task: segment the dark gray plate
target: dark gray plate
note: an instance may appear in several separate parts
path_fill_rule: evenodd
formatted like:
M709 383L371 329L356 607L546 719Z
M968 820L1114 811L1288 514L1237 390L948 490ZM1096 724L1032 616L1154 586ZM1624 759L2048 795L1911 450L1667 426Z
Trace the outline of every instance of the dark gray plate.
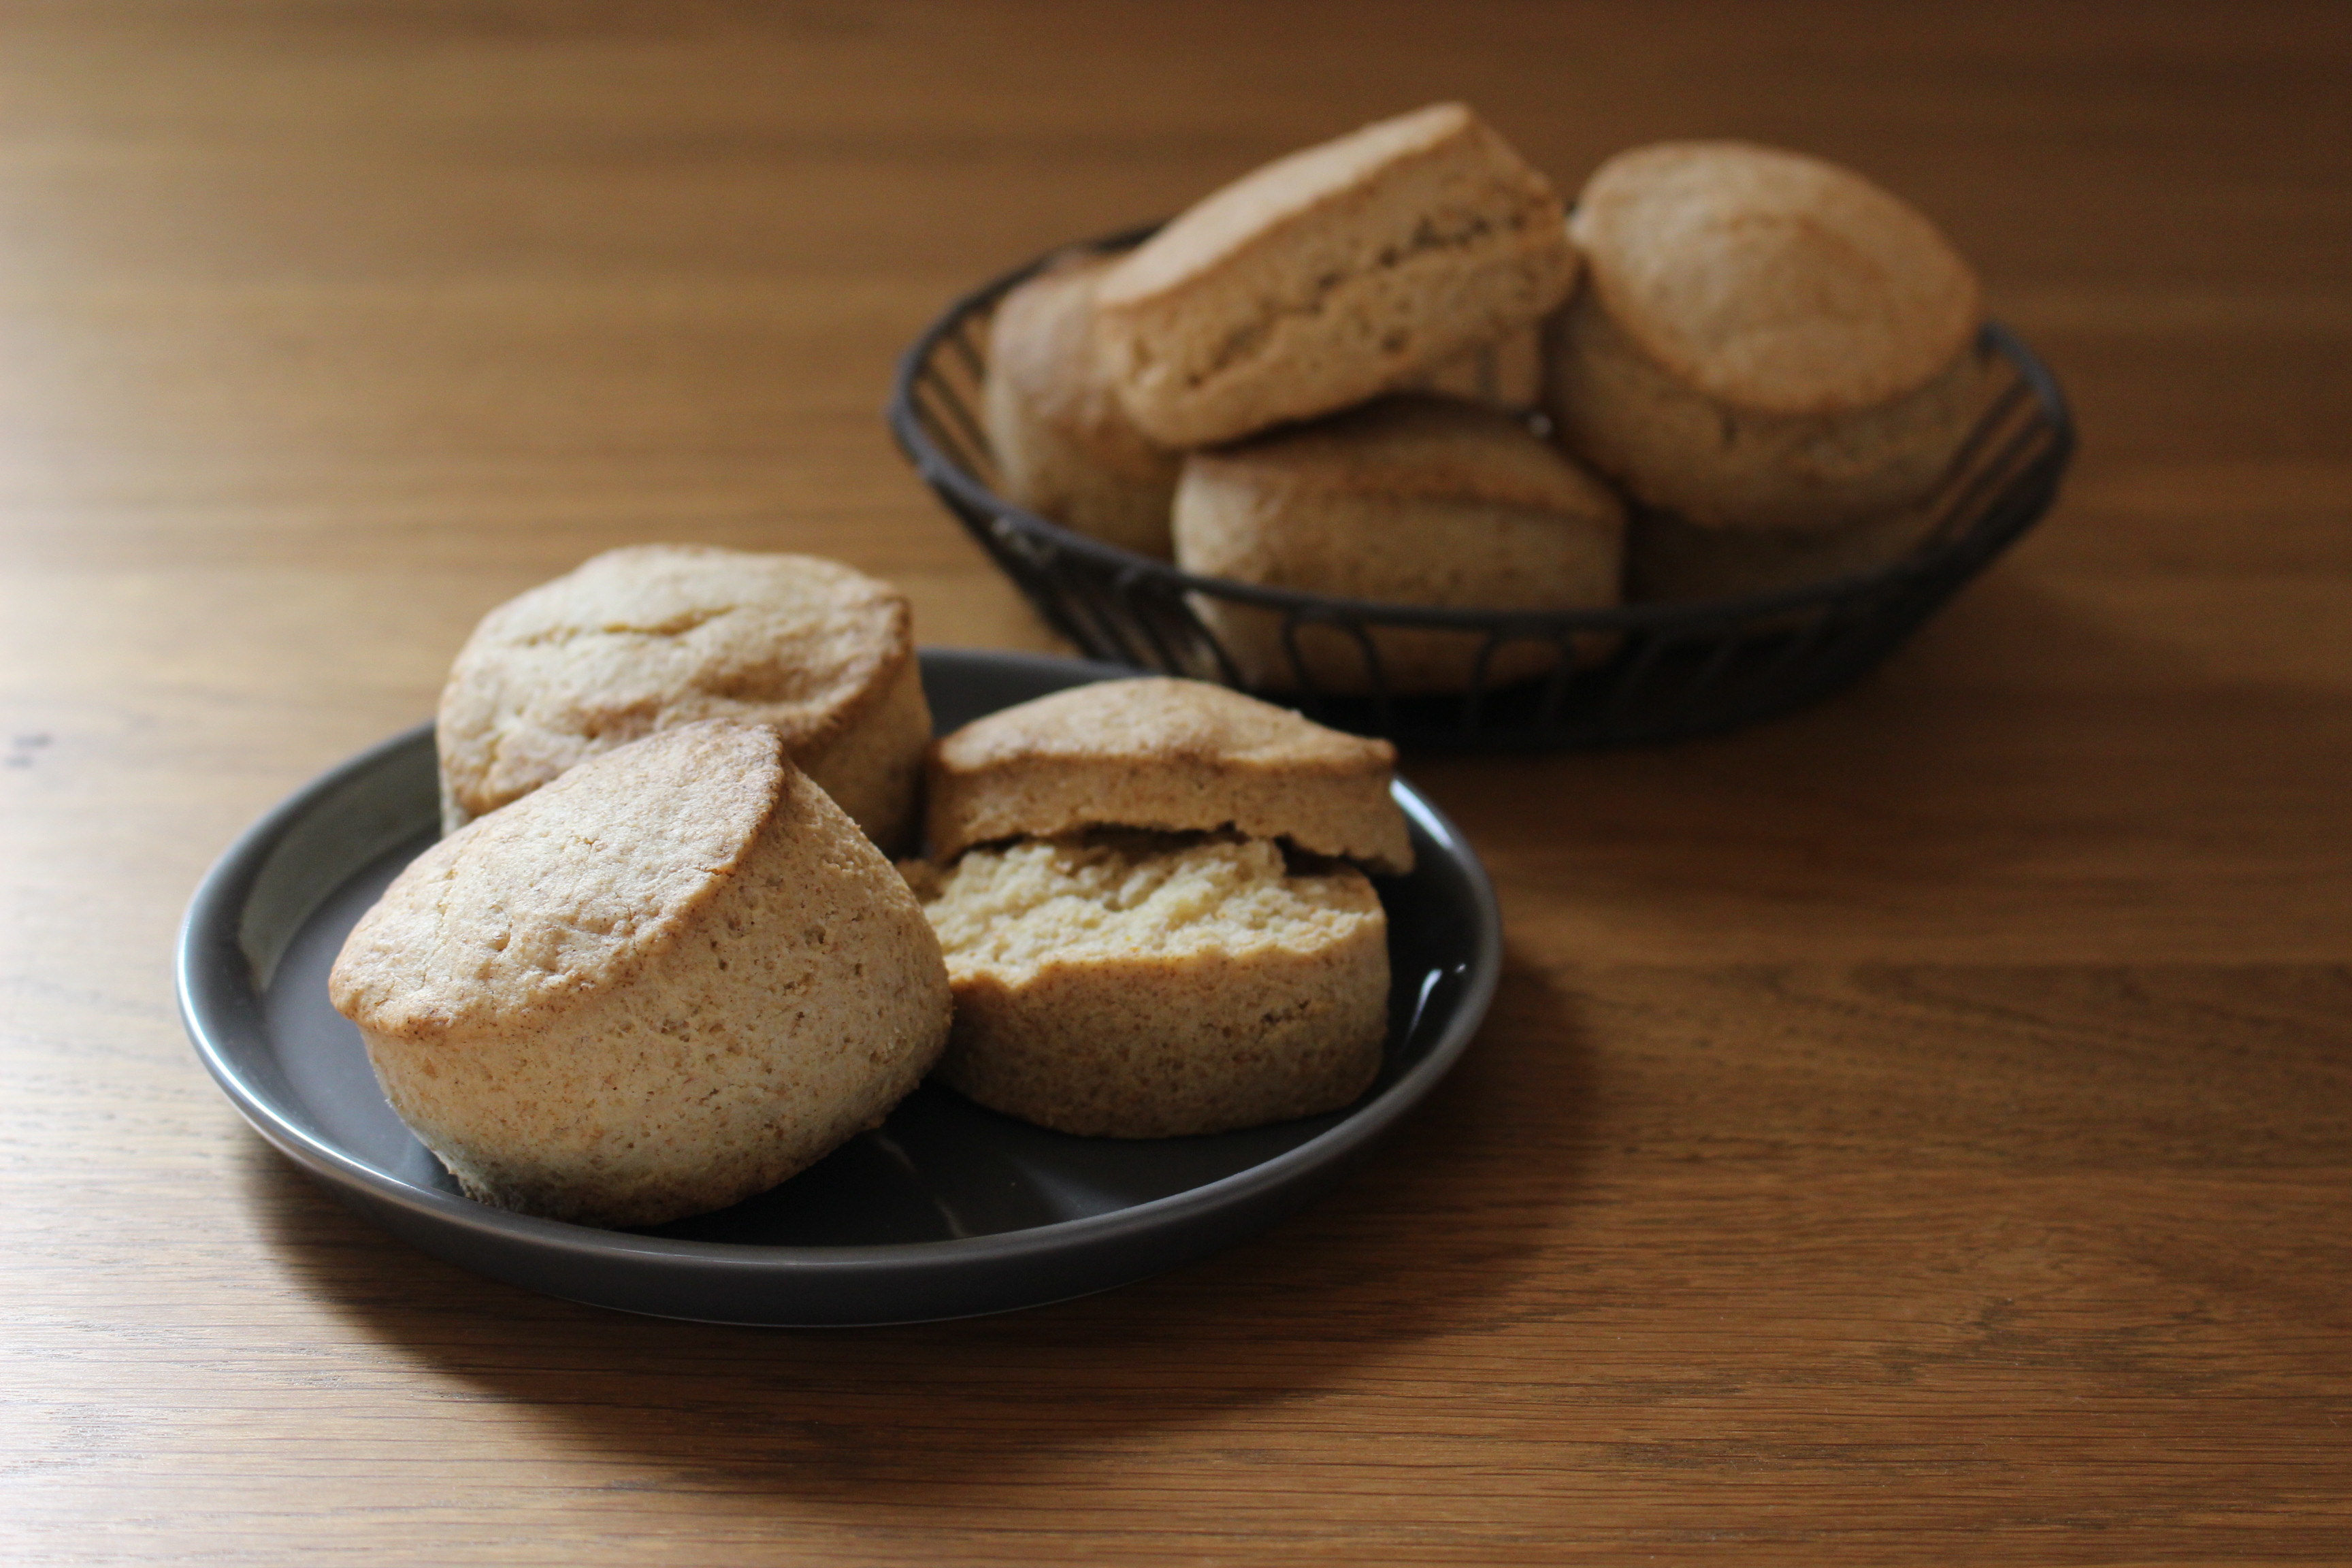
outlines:
M471 1202L395 1117L378 1089L357 1034L327 1003L325 975L348 931L400 868L434 839L438 811L432 730L422 725L338 766L267 815L234 845L196 890L181 935L177 978L184 1020L206 1068L260 1133L356 1209L425 1251L499 1279L583 1302L661 1316L746 1324L869 1324L942 1319L1038 1305L1123 1284L1191 1261L1260 1230L1328 1188L1440 1080L1467 1046L1493 995L1502 954L1499 916L1484 868L1453 826L1407 784L1396 785L1419 861L1411 877L1383 880L1394 982L1387 1061L1372 1090L1345 1111L1219 1136L1141 1142L1076 1138L1043 1131L927 1087L902 1102L887 1122L772 1192L719 1213L649 1231L611 1231L522 1216ZM1050 690L1133 671L1040 657L933 648L921 655L925 687L940 731Z

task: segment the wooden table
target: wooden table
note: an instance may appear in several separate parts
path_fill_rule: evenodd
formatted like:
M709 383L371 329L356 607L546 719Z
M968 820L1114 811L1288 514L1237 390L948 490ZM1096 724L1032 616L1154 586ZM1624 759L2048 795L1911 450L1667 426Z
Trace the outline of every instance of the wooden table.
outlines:
M8 5L0 10L0 526L5 535L0 1014L0 1558L11 1563L618 1563L1647 1562L2208 1563L2352 1561L2352 33L2342 7L1693 8L518 4ZM927 1328L796 1333L680 1325L564 1305L435 1263L344 1213L250 1134L195 1064L174 1015L167 953L189 889L239 827L323 766L428 713L447 658L485 608L613 543L680 539L832 553L908 586L928 641L1040 647L1048 641L890 451L877 416L893 353L953 291L1051 243L1159 215L1268 155L1437 96L1470 99L1567 185L1618 146L1671 134L1740 133L1854 163L1937 215L2076 396L2085 447L2049 522L1874 679L1787 722L1675 749L1529 760L1411 760L1493 868L1510 930L1507 978L1478 1046L1376 1170L1265 1238L1171 1277L1049 1310Z

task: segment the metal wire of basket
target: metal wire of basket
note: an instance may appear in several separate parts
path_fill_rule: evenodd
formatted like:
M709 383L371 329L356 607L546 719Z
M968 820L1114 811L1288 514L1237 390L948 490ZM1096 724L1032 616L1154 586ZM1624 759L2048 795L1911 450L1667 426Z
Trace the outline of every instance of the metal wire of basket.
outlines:
M995 463L977 414L990 316L1000 297L1062 253L1018 268L958 300L902 355L887 415L896 438L925 480L1050 624L1092 658L1154 672L1219 681L1297 708L1324 723L1416 746L1541 750L1660 742L1732 728L1797 708L1849 684L1878 663L2049 509L2074 446L2072 418L2053 376L2021 342L1997 323L1984 327L1982 342L2010 376L1930 500L1934 525L1913 552L1888 564L1799 587L1730 599L1629 604L1604 609L1539 612L1435 607L1349 599L1202 576L1064 528L994 494ZM1377 638L1402 632L1456 633L1472 649L1466 689L1433 695L1397 692L1383 670ZM1255 683L1200 612L1232 626L1236 606L1272 625L1286 667ZM1533 644L1549 673L1490 682L1490 671L1527 668ZM1135 245L1152 228L1093 242L1101 250ZM1333 679L1333 650L1353 655L1348 679Z

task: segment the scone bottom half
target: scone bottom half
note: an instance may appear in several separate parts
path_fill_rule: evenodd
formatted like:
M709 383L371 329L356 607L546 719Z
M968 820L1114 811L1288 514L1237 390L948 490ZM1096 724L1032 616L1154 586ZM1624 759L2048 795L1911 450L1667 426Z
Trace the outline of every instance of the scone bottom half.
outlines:
M1293 868L1276 844L1221 834L1192 838L1103 832L972 849L927 880L925 910L940 940L955 999L953 1033L936 1078L982 1105L1057 1131L1093 1137L1149 1138L1215 1133L1338 1110L1356 1100L1379 1075L1386 1034L1389 980L1385 912L1368 878L1342 862Z
M935 746L930 772L934 860L905 868L943 949L956 1001L953 1034L937 1078L981 1104L1067 1133L1127 1139L1208 1134L1338 1110L1358 1099L1379 1075L1386 1037L1389 981L1385 910L1360 865L1402 873L1412 863L1402 815L1390 794L1394 748L1328 730L1285 710L1204 683L1145 677L1078 687L978 720Z
M789 761L772 730L714 719L670 729L596 757L434 846L404 870L355 927L331 972L331 1000L360 1030L387 1100L473 1198L522 1213L599 1226L648 1226L725 1207L780 1183L881 1119L932 1068L946 1042L950 994L938 944L904 881L842 810Z

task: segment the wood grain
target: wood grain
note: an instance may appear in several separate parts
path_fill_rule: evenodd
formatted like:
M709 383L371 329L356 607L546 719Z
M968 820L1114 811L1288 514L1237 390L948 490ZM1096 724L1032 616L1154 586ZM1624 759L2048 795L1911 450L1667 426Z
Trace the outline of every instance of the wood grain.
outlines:
M2352 223L2351 23L2338 6L1184 5L125 4L0 5L0 1559L30 1563L1746 1563L2185 1564L2352 1562ZM890 450L877 415L894 353L955 290L1051 244L1165 213L1253 163L1384 112L1464 96L1566 184L1618 147L1663 135L1746 134L1852 162L1934 213L2074 395L2085 447L2059 511L1877 678L1773 727L1659 752L1410 762L1494 868L1511 935L1506 984L1477 1048L1374 1170L1272 1235L1198 1267L1099 1298L988 1321L864 1332L762 1332L634 1320L532 1296L425 1259L336 1207L247 1133L194 1063L175 1020L167 961L179 909L209 859L251 818L316 771L428 712L450 653L488 605L611 543L670 538L827 552L906 583L930 642L1051 646Z

